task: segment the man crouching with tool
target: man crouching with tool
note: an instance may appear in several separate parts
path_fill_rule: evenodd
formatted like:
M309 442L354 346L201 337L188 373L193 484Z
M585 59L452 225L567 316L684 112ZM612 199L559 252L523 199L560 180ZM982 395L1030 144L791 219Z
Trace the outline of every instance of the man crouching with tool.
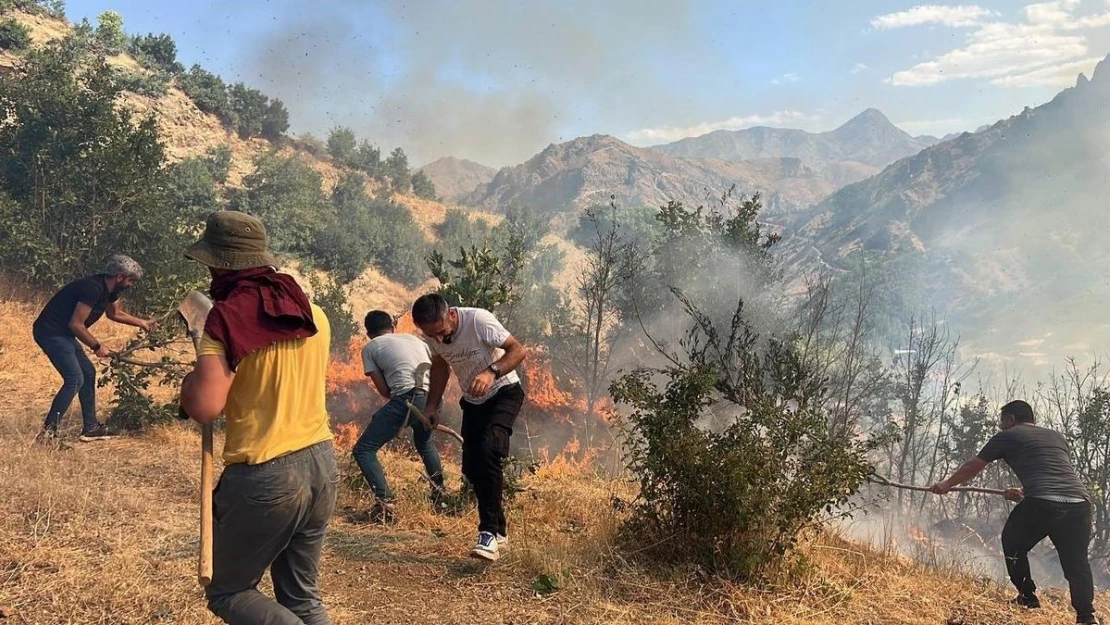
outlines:
M415 335L395 332L395 324L392 316L382 310L372 310L365 316L364 324L369 341L362 350L363 369L377 391L388 402L374 413L367 427L352 450L353 457L376 498L370 517L371 522L393 523L395 516L393 495L386 481L384 469L377 457L377 451L395 437L407 425L412 428L414 445L422 460L432 489L432 504L437 507L443 496L443 481L441 461L432 438L433 430L425 427L419 420L410 418L409 402L419 410L425 408L427 372L431 365L431 355L428 345Z
M1092 530L1092 511L1089 494L1075 471L1066 441L1060 433L1034 425L1034 412L1028 403L1018 400L1004 405L1000 412L1000 431L990 439L976 457L966 462L949 478L932 486L932 493L944 494L957 485L973 478L992 461L1002 459L1013 471L1022 485L1021 489L1007 489L1005 498L1019 502L1008 516L1001 538L1008 573L1019 594L1012 603L1028 608L1040 608L1030 570L1028 552L1047 535L1056 548L1064 574L1069 583L1072 605L1077 615L1077 624L1098 625L1093 604L1093 581L1087 552Z
M182 383L181 408L200 424L209 424L223 412L226 418L225 466L214 495L213 577L206 589L209 609L228 624L330 625L317 586L319 564L327 526L335 505L338 474L325 405L325 374L329 357L330 327L326 317L290 276L275 271L276 259L269 253L264 225L256 218L234 210L210 214L202 238L185 252L186 257L208 266L212 277L210 292L215 303L207 318L195 368ZM257 587L267 567L271 573L276 601L259 593Z

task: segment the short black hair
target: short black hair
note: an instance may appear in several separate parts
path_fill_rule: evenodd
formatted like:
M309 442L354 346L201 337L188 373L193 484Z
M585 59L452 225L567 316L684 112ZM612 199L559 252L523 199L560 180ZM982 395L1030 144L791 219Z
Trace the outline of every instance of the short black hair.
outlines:
M414 303L412 307L412 313L413 321L418 325L422 325L436 322L443 318L449 307L447 302L439 293L428 293L418 298Z
M379 310L373 310L368 313L364 320L364 324L367 334L371 336L376 336L394 327L394 322L392 317L389 313Z
M1034 423L1035 419L1033 409L1027 402L1020 400L1015 400L1008 403L1001 408L1001 414L1007 414L1013 417L1016 423Z

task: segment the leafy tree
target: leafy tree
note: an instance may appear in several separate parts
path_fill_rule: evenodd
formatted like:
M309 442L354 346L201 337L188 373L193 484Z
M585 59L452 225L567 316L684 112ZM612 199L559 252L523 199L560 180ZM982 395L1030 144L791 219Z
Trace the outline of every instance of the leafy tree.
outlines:
M262 125L261 136L274 143L283 139L285 133L289 127L289 115L282 101L275 98L270 100L262 121Z
M358 277L367 267L380 246L374 238L375 225L371 215L372 202L365 190L365 177L358 173L347 173L342 176L333 192L331 200L335 210L336 218L320 231L313 255L325 268L337 273L340 281L346 283Z
M434 184L422 169L412 175L411 181L413 192L416 196L426 199L435 201L438 200Z
M237 116L238 122L236 128L239 136L244 139L261 135L263 131L263 123L267 113L268 98L257 89L249 88L242 81L232 85L228 91L231 108Z
M195 224L173 206L166 192L169 178L154 116L136 120L128 110L115 105L121 90L103 56L88 60L63 40L29 53L19 72L0 76L0 114L9 121L0 128L0 182L11 201L3 203L4 213L0 218L0 259L33 283L53 287L98 267L110 253L123 252L134 256L150 274L130 298L141 308L161 307L177 300L184 285L192 284L201 271L180 261L180 254Z
M495 312L512 300L511 289L504 279L502 260L488 247L460 248L458 259L447 260L440 251L434 251L427 257L428 266L434 277L441 283L438 291L451 305L478 307Z
M5 19L0 22L0 49L19 51L27 49L31 44L31 39L29 31L25 26L13 19Z
M282 157L274 153L267 153L256 158L256 170L244 178L242 191L233 200L233 208L256 215L264 221L274 247L279 251L309 256L316 242L317 232L335 218L334 209L328 202L322 187L322 177L309 162L298 156Z
M440 249L457 249L462 247L479 246L484 246L489 238L491 232L487 222L482 219L471 219L468 211L457 208L449 208L445 213L444 221L435 227L436 233L440 240Z
M380 150L363 139L359 144L356 155L355 153L352 165L366 173L373 178L380 180L383 174L383 165Z
M391 278L410 286L415 286L426 280L425 260L428 246L421 229L408 209L383 197L377 197L371 205L371 213L375 228L375 260L383 272Z
M130 42L130 52L141 64L150 69L174 75L184 73L184 68L177 60L177 51L175 42L170 35L164 33L157 35L150 33L145 35L133 37Z
M124 32L122 16L117 12L109 10L98 15L98 26L96 30L96 41L107 54L114 55L122 53L127 47L127 39Z
M229 128L236 128L238 123L238 117L232 107L227 87L224 82L219 76L205 70L198 65L193 65L189 72L178 77L178 85L194 102L200 110L217 116Z
M407 156L402 148L398 147L393 150L384 165L385 173L388 177L390 182L391 188L395 193L404 194L408 193L411 189L411 173Z
M332 129L328 136L327 145L327 149L328 153L336 163L343 165L354 166L357 160L358 148L357 138L351 128L338 126Z

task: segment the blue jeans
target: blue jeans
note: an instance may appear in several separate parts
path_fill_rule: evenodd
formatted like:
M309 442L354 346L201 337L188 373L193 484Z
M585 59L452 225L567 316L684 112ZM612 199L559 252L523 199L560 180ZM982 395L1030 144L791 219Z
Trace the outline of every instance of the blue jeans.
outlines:
M83 421L83 432L94 430L99 424L96 419L95 412L96 369L75 337L69 336L34 336L35 340L64 381L55 396L45 420L44 427L54 429L58 427L62 417L69 408L75 396L79 398Z
M353 456L373 492L380 501L392 501L393 496L386 482L384 470L377 458L377 451L395 437L404 426L408 417L408 409L404 401L409 401L419 409L424 410L427 394L420 390L412 390L400 395L393 396L390 401L373 415L366 429L353 448ZM441 461L432 439L432 431L427 429L414 417L408 422L412 429L414 446L421 457L428 476L436 486L443 486Z

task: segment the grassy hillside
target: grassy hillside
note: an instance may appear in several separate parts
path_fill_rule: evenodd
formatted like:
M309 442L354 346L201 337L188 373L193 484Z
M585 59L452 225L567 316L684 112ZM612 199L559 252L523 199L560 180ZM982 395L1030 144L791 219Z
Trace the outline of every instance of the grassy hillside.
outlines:
M127 92L120 104L135 110L137 120L152 112L156 116L160 138L170 164L191 157L202 157L211 149L227 146L232 157L225 187L240 187L245 177L255 170L255 158L275 150L282 156L296 155L307 161L321 176L325 193L330 193L347 169L330 160L325 150L312 139L288 139L277 145L263 138L242 139L215 115L202 111L187 94L172 80L163 96L155 98ZM412 301L411 290L384 276L379 268L372 267L346 288L356 316L377 305L399 312ZM439 240L434 227L442 222L449 205L408 195L394 194L391 199L410 211L427 241L434 244ZM28 29L34 47L68 35L74 29L68 22L45 15L12 11L7 15ZM137 72L148 72L127 53L108 57L109 64ZM0 50L0 71L9 70L20 62L21 54ZM484 219L492 225L500 222L501 216L467 209L474 217ZM374 179L366 178L367 192L373 195L381 191Z

